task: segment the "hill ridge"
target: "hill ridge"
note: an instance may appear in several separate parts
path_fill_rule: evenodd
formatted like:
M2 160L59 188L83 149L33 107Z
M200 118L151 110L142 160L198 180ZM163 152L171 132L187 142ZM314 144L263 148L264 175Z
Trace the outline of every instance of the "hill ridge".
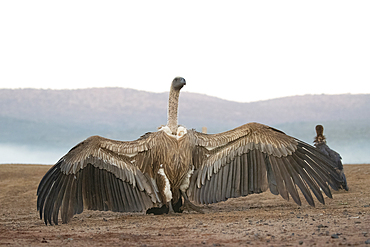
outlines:
M69 148L91 135L99 135L114 139L125 140L133 140L147 132L156 131L157 127L166 123L168 92L154 93L132 89L118 88L92 88L90 89L55 90L49 89L0 89L0 143L16 145L55 147ZM280 129L286 133L311 143L314 135L314 126L319 123L324 125L329 143L339 151L346 150L353 155L357 155L354 149L370 148L370 94L311 95L311 94L279 98L260 101L243 103L225 100L212 96L185 91L181 93L179 109L179 124L199 130L205 125L208 129L208 133L216 133L229 130L249 122L258 122ZM356 143L349 143L348 138L356 139Z

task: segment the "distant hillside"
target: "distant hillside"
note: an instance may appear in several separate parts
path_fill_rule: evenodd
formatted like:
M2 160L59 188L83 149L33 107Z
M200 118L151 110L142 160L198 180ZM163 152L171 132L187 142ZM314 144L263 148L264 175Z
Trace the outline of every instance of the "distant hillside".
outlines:
M149 131L155 131L158 126L166 123L168 93L154 93L122 88L93 88L91 89L68 90L10 89L0 89L0 143L62 147L69 147L91 135L100 135L111 138L123 140L132 140ZM210 133L221 132L241 125L245 123L255 121L279 128L287 133L303 139L311 144L314 133L314 125L318 123L326 124L327 135L331 134L331 129L343 126L332 136L350 135L343 129L360 131L359 137L370 139L369 129L370 123L370 94L350 95L313 95L295 96L263 101L248 103L239 103L199 94L182 92L180 99L179 121L182 125L199 130L205 125Z

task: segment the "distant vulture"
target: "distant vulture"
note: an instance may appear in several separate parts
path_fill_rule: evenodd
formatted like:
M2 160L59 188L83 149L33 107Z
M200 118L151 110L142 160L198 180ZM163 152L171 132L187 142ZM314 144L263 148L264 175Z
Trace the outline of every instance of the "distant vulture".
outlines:
M184 209L202 212L199 207L190 202L191 200L198 204L210 204L233 198L266 191L268 188L275 195L279 194L288 201L290 195L297 204L302 205L297 189L298 187L309 204L314 206L314 202L310 189L319 201L324 204L323 191L328 197L332 197L328 184L336 191L343 182L335 165L327 156L318 151L312 146L268 126L256 123L249 123L229 131L216 134L206 134L178 125L177 119L178 103L181 88L186 84L185 79L178 77L173 80L170 88L167 125L159 128L157 132L147 133L134 141L116 141L97 136L93 136L76 145L51 168L42 179L37 190L37 208L40 213L40 218L44 217L45 224L58 224L58 215L60 209L62 222L67 223L73 215L81 213L85 207L90 210L109 210L117 212L166 212L170 213L179 212Z
M326 138L323 134L324 129L322 125L316 125L316 127L315 127L317 135L314 140L314 146L319 150L326 155L335 163L336 167L340 172L341 177L343 181L344 181L342 186L343 188L344 189L348 191L349 188L348 188L345 175L343 171L343 166L341 160L342 159L340 155L335 151L329 148L327 144L326 143Z

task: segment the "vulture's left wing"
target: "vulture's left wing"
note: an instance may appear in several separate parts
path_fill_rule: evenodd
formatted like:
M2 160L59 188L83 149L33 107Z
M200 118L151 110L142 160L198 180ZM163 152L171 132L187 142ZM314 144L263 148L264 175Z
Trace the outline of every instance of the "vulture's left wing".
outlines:
M189 132L193 137L196 144L193 155L195 169L191 179L188 191L189 198L200 204L208 204L226 200L234 197L245 196L249 194L264 192L269 188L272 193L276 195L280 194L284 199L288 200L290 195L297 204L302 205L298 194L297 187L299 188L310 205L314 206L314 201L310 189L320 202L324 204L324 200L321 189L328 197L332 197L328 184L335 190L339 188L342 182L338 171L334 168L335 166L327 157L313 147L278 130L258 123L250 123L220 134L209 135L193 131Z

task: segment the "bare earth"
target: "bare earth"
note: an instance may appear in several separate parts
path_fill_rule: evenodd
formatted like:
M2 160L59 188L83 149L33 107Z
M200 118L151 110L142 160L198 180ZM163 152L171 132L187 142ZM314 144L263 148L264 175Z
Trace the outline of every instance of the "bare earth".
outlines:
M39 219L36 207L36 190L39 182L50 166L36 165L0 165L0 245L19 246L168 246L244 246L252 245L259 246L347 246L370 246L370 165L345 165L345 172L350 190L346 191L333 192L333 199L326 198L326 205L321 205L317 200L315 208L310 206L304 201L300 207L291 201L286 201L279 196L275 196L268 192L235 199L231 199L226 202L203 206L205 214L191 213L186 213L175 215L145 215L141 213L122 213L91 211L86 210L81 214L75 216L69 224L63 224L55 226L45 226L43 221Z

